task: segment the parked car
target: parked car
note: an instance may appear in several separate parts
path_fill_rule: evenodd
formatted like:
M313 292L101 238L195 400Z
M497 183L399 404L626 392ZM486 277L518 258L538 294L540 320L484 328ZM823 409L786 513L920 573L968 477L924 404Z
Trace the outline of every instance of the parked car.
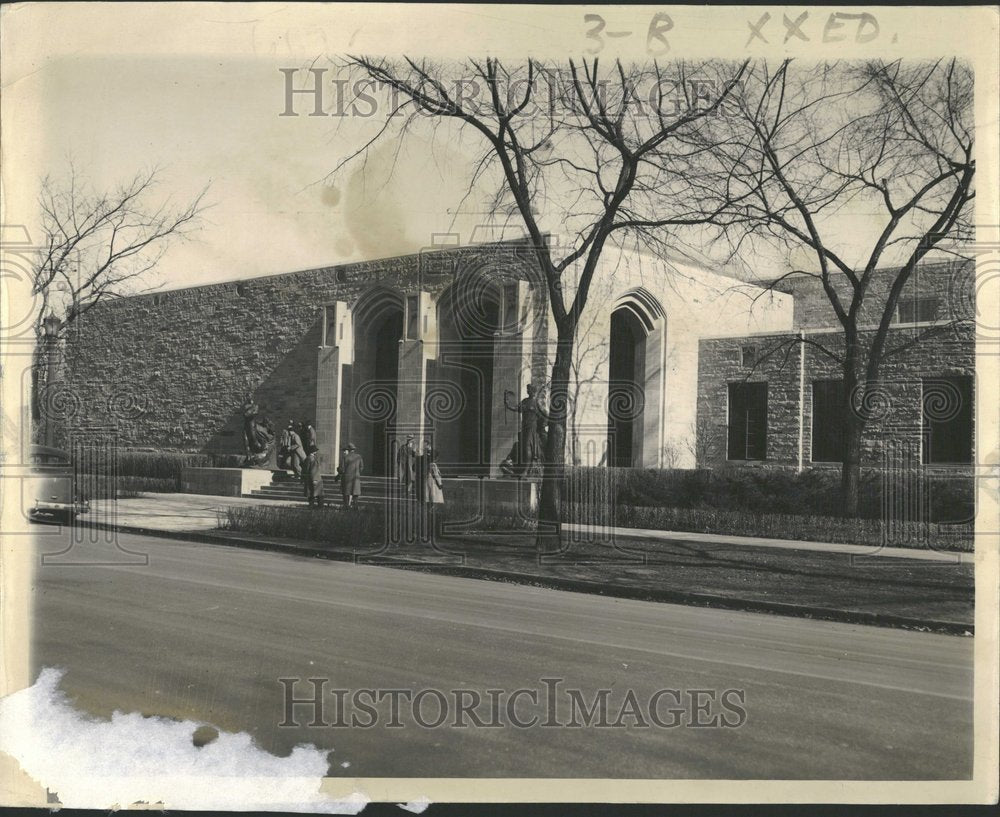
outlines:
M42 445L32 445L30 451L30 475L25 490L29 502L33 499L34 503L27 511L29 520L40 523L69 523L79 514L89 511L89 501L81 495L76 486L74 472L68 453L60 449Z

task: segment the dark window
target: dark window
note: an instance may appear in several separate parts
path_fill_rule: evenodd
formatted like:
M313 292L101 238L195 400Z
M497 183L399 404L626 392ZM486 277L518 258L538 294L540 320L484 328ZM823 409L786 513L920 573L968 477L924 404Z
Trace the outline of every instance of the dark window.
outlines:
M336 307L332 305L328 305L324 307L325 319L325 334L323 338L323 346L330 346L339 345L342 339L338 334L339 327L336 320Z
M973 384L971 376L947 376L923 380L922 401L924 432L924 444L923 459L925 463L972 463L973 431Z
M924 296L900 298L897 309L898 322L904 323L927 322L937 320L939 300L937 297Z
M729 383L729 407L728 460L766 460L767 398L767 383L744 383Z
M757 363L758 357L758 351L756 345L742 346L741 353L741 364L745 367L752 367Z
M843 462L843 442L845 429L843 380L830 381L814 381L812 395L812 454L811 458L813 462Z
M416 339L418 334L418 296L408 296L407 301L407 328L406 337L409 339Z

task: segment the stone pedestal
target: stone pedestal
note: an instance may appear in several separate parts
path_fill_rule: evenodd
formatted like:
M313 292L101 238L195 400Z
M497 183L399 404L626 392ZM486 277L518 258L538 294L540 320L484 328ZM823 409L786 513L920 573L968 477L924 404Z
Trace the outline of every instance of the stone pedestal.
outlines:
M480 511L482 515L519 513L527 517L533 517L537 511L540 488L540 481L536 479L499 479L453 478L443 480L446 503L455 503Z
M183 467L181 471L181 492L186 493L222 496L243 496L270 484L274 473L267 468L233 468Z

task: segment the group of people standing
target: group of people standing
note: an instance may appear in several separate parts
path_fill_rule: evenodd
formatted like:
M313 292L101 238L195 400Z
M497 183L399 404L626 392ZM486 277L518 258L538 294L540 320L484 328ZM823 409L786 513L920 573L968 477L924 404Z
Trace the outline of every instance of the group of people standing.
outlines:
M305 495L311 507L322 507L324 503L324 490L321 472L321 456L317 445L316 432L311 424L304 422L298 424L290 420L280 436L277 453L278 468L292 471L293 478L302 480ZM400 498L415 499L419 504L440 505L444 503L443 482L437 459L437 454L428 440L419 452L412 434L398 449L396 455L396 476L400 489ZM342 447L336 478L340 484L344 508L357 507L362 491L363 459L351 442Z
M306 422L296 423L291 419L280 435L277 452L277 464L279 468L292 470L294 478L302 480L305 494L310 506L321 507L323 503L323 485L321 475L321 460L314 427Z
M400 487L401 496L405 498L412 497L421 503L436 504L444 504L443 482L437 460L438 452L432 448L430 441L425 441L423 451L418 451L414 438L411 434L398 449L396 455L396 477Z
M395 461L395 470L399 493L399 498L405 502L412 498L416 500L419 511L419 519L423 537L432 531L435 539L442 538L442 519L437 509L444 504L443 481L437 460L438 454L429 441L425 441L422 451L418 449L414 438L411 434L397 450Z
M279 468L292 471L293 478L302 480L304 493L310 506L320 508L324 503L324 489L321 472L321 456L318 448L315 429L311 424L304 422L297 424L291 419L279 438L277 454L277 464ZM343 447L336 477L341 485L344 507L355 507L361 492L361 476L364 464L354 445L349 443Z
M424 441L422 450L418 450L414 435L409 435L395 453L395 475L401 500L414 499L424 510L422 517L444 503L443 482L437 460L439 456L429 440ZM505 407L521 416L520 432L508 456L500 466L501 472L509 476L534 476L542 464L546 433L547 416L538 393L532 384L528 384L526 397L518 403L511 404L512 392L504 392ZM319 507L323 505L323 484L320 471L321 465L315 430L308 422L296 423L290 420L280 436L278 447L278 467L292 470L294 478L302 480L306 497L310 506ZM348 443L343 446L337 470L344 508L356 507L361 494L361 482L365 463L353 444Z

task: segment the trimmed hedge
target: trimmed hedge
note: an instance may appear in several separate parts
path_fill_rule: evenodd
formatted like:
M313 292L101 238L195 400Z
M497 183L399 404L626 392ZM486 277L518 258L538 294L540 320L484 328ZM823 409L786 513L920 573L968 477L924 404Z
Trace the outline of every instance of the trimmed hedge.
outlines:
M227 530L314 542L367 548L384 543L386 522L382 507L362 506L355 510L336 508L309 508L257 506L230 506L220 527Z
M564 496L573 505L619 506L738 511L742 512L831 517L840 517L840 471L807 470L800 473L774 469L738 468L683 470L589 467L569 467ZM970 521L974 516L974 479L970 476L936 474L930 477L926 500L929 511L929 521L955 523ZM876 471L865 471L862 475L859 503L859 516L864 519L883 519L883 475Z
M887 530L883 522L874 520L764 514L730 511L618 506L614 519L604 523L640 529L666 530L866 545L876 549L882 546L971 551L973 547L971 527L910 523ZM386 541L386 511L383 505L363 505L356 510L255 505L229 507L220 528L258 535L364 549L383 546ZM506 518L480 522L470 534L502 530L531 530L516 514ZM564 506L565 521L597 524L597 520L574 513L575 508ZM449 516L454 519L468 518L469 509L457 506ZM398 520L394 525L395 536L406 535Z
M391 539L413 537L419 529L421 507L413 503L405 503L399 506L401 514L387 522L387 509L384 504L360 504L357 509L349 510L336 505L319 508L259 505L230 506L221 525L223 529L254 534L337 545L369 548L374 545L381 545ZM479 518L475 508L453 502L439 509L442 522L461 522L475 519L468 533L482 533L492 531L529 531L535 528L535 521L525 519L515 512ZM391 524L393 536L387 536L387 524Z
M155 492L178 492L181 487L181 469L185 467L241 467L244 457L238 454L215 454L131 451L120 451L118 455L118 490L132 493L144 491ZM107 485L106 473L102 471L92 473L88 472L81 474L85 495L91 498L105 498L110 496L110 489Z

